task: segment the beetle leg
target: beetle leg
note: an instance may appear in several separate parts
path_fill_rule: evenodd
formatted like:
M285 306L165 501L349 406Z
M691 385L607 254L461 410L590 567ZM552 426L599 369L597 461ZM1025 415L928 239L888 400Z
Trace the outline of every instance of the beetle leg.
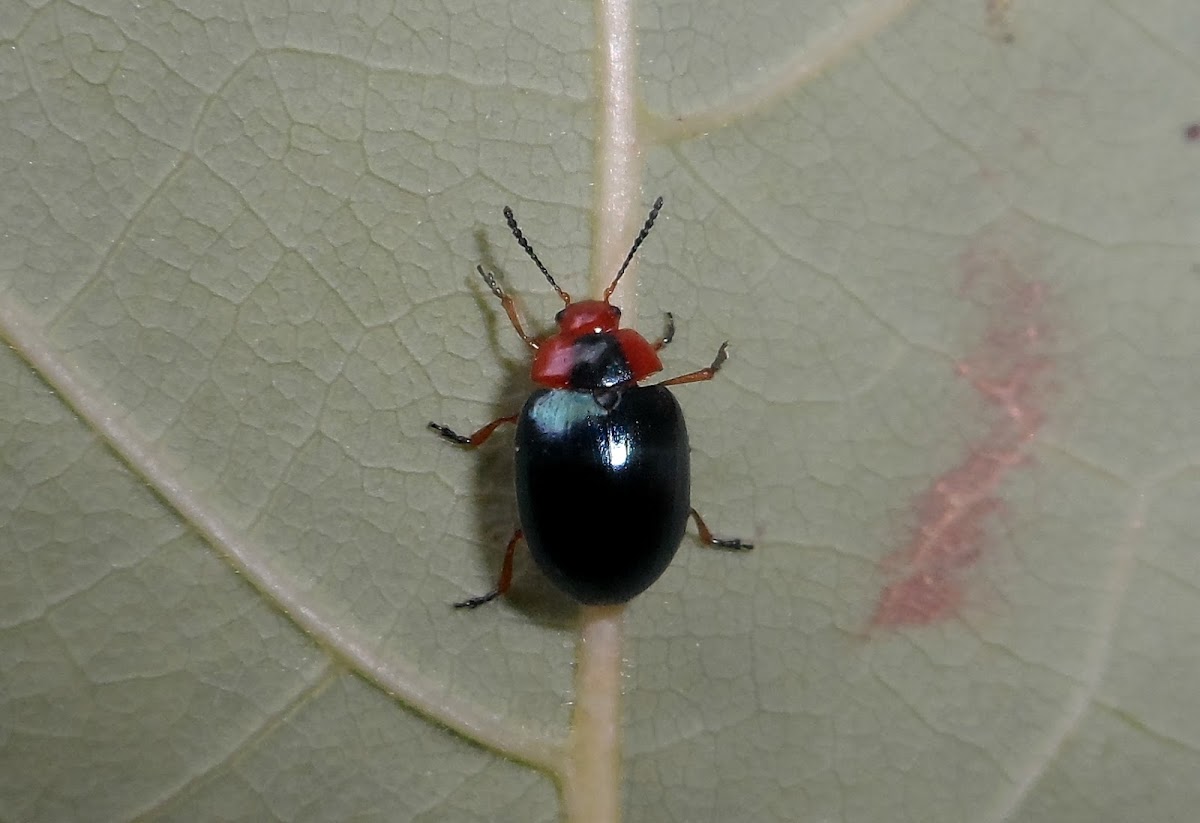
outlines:
M448 427L432 422L428 423L429 428L448 440L457 444L472 447L477 447L483 444L494 432L500 425L517 422L518 415L513 415L496 419L469 436L460 435Z
M737 538L718 538L713 535L699 513L695 508L691 508L690 512L697 525L701 542L714 547L733 550L749 550L754 548L753 544Z
M470 598L453 604L454 608L463 608L472 609L484 604L506 593L511 585L513 570L513 562L516 544L523 538L523 530L517 529L507 545L498 583L496 589L484 595Z
M725 341L720 347L713 361L709 367L662 381L656 385L663 386L678 385L711 380L727 359L727 351L728 341Z
M518 334L529 348L536 351L538 347L537 342L526 333L517 314L515 302L512 297L505 292L496 279L494 274L486 271L481 266L477 265L477 271L493 293L500 301L511 323Z
M664 332L661 338L652 345L656 351L665 348L673 339L675 332L675 324L672 312L665 312L665 325Z

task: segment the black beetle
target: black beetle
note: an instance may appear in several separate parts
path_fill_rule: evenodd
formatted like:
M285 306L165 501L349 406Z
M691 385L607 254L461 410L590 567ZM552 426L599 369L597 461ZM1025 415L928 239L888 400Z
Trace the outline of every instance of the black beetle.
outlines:
M456 607L474 608L505 593L511 585L515 546L524 537L537 564L555 584L574 599L587 604L626 603L654 583L670 564L682 539L689 515L694 518L704 544L743 551L754 547L747 541L715 538L691 503L689 442L681 407L666 386L711 380L726 359L727 342L722 344L709 367L647 386L638 383L663 368L657 352L671 341L675 326L669 313L664 335L653 344L635 330L619 328L620 310L608 300L652 227L664 202L659 196L603 299L574 302L547 271L520 229L510 207L503 211L512 234L566 305L556 316L557 332L535 341L521 325L514 301L481 265L476 269L505 310L515 330L534 353L531 377L539 386L518 415L499 418L467 437L432 421L428 426L453 443L477 448L501 425L516 423L515 474L520 527L508 542L497 587L487 594L456 603Z

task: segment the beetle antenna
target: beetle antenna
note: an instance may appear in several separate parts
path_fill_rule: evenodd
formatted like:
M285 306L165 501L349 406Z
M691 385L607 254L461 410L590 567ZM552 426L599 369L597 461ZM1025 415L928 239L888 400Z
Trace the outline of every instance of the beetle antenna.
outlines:
M645 222L617 274L605 291L603 296L606 303L609 299L638 249L649 233L663 205L663 197L659 196L655 201Z
M571 301L570 295L561 288L538 257L523 234L518 225L511 207L505 206L503 212L509 228L517 242L534 262L551 286L558 294L565 304L569 305Z

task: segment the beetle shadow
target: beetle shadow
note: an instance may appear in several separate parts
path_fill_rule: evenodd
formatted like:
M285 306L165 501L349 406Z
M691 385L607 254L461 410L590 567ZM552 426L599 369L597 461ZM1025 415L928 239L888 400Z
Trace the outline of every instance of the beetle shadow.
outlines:
M468 454L475 459L471 495L474 502L475 528L479 548L487 562L489 577L472 584L473 590L464 592L464 598L483 593L493 588L499 576L505 548L518 524L515 484L514 447L515 425L500 428L485 444ZM504 353L502 334L516 337L499 302L476 274L471 288L491 349L495 352L503 370L503 377L489 420L517 414L536 387L530 377L530 358L511 358ZM554 628L575 628L579 609L578 604L554 586L533 561L523 540L515 552L513 583L504 601L541 625ZM495 273L509 291L505 278L500 278L484 230L475 231L480 263L487 270ZM493 602L469 611L478 617L497 604ZM523 317L531 334L540 326ZM488 421L478 421L463 430L473 430Z

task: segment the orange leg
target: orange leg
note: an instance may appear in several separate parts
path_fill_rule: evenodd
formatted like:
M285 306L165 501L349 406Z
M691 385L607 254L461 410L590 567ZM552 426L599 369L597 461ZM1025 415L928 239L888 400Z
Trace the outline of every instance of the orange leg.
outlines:
M499 579L496 589L484 595L470 598L466 600L454 603L454 608L465 608L472 609L484 604L506 593L511 586L513 570L513 562L516 544L523 538L523 530L517 529L507 545Z
M690 512L695 521L699 531L699 537L702 543L715 547L734 550L749 550L754 548L753 544L737 538L730 538L724 539L715 537L709 529L699 513L695 508L691 508Z
M518 415L513 415L496 419L469 436L460 435L448 427L432 422L428 423L429 428L448 440L457 444L472 447L477 447L483 444L494 432L500 425L517 422Z
M504 291L495 278L494 274L485 271L481 266L477 266L477 271L493 293L500 301L511 323L518 334L528 347L534 350L538 349L538 343L526 333L518 316L513 298Z
M715 358L709 367L700 370L675 377L656 384L662 386L679 385L710 380L714 377L727 358L726 350L729 342L725 342L720 347Z

